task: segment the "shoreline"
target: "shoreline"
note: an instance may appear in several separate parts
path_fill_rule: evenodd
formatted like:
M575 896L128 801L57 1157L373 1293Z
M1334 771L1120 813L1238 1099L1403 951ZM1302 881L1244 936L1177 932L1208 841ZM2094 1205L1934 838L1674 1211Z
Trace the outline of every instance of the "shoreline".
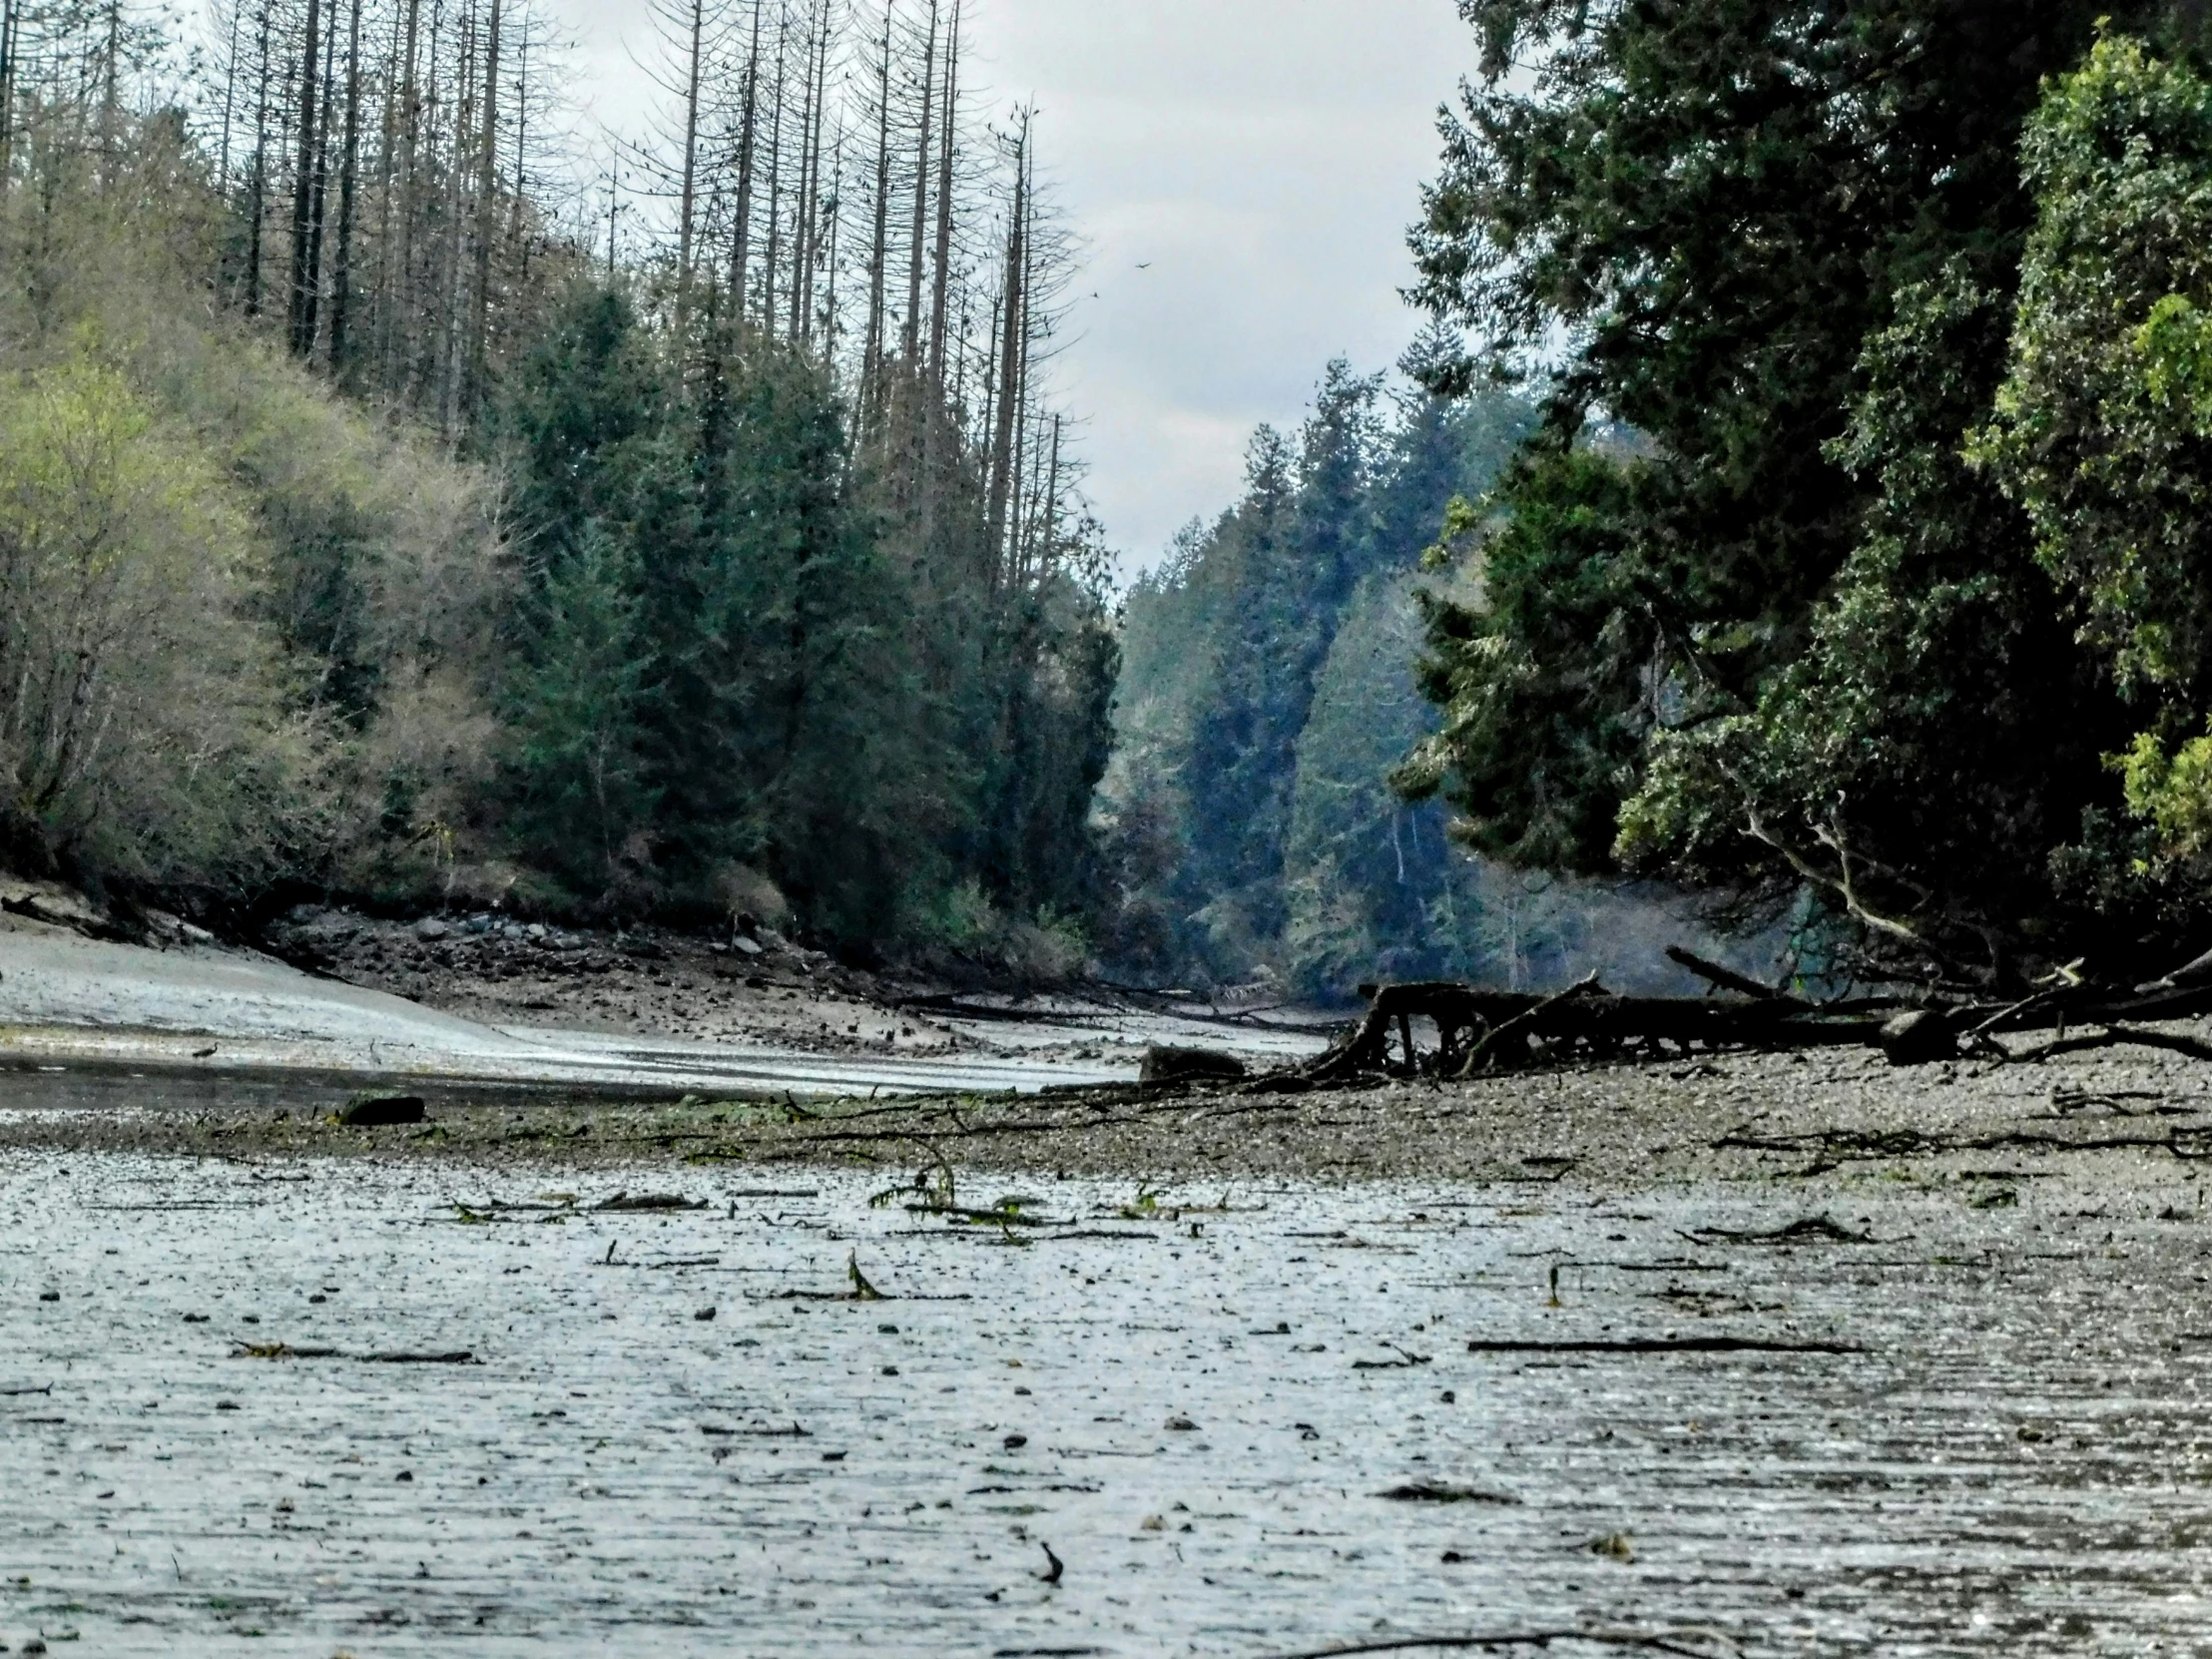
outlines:
M1976 1208L2063 1171L2123 1197L2199 1184L2212 1160L2212 1082L2195 1063L2155 1051L2102 1051L2041 1062L1896 1068L1865 1052L1720 1055L1678 1066L1602 1064L1444 1084L1426 1080L1278 1094L1250 1084L1118 1085L1027 1094L960 1092L897 1098L770 1099L460 1082L409 1089L428 1103L423 1125L344 1129L332 1115L360 1083L345 1074L138 1078L112 1068L12 1074L0 1120L0 1148L275 1161L303 1159L558 1170L622 1169L679 1179L688 1171L785 1166L1210 1182L1285 1179L1338 1184L1402 1179L1618 1196L1694 1184L1784 1186L1813 1203L1875 1180L1950 1192Z
M1151 1043L1193 1043L1235 1052L1257 1070L1319 1052L1334 1021L1322 1014L1258 1021L1197 1004L1143 1004L1104 990L963 995L931 983L864 976L770 935L728 943L675 935L597 937L491 921L472 934L441 921L403 925L318 909L280 933L289 960L184 940L158 948L85 937L63 926L0 915L0 1076L53 1065L102 1067L189 1080L204 1073L343 1074L363 1085L533 1085L655 1098L703 1092L724 1098L1014 1090L1133 1081Z

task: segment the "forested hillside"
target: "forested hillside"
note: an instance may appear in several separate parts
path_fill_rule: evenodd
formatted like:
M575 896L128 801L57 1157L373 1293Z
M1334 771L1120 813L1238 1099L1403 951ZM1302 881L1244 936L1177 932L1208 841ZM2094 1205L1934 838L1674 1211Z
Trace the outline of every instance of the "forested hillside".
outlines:
M0 0L0 862L224 922L313 890L400 910L467 900L602 919L761 916L857 948L880 942L1066 968L1098 868L1088 822L1117 662L1103 545L1079 495L1081 466L1048 373L1069 263L1037 174L1029 119L985 126L963 79L958 6L915 0L858 18L830 3L684 5L660 17L674 100L664 132L621 136L627 199L569 189L552 146L565 118L549 19L515 0L228 0L206 42L171 39L120 7Z
M1535 424L1532 406L1504 393L1455 401L1401 391L1335 363L1320 385L1311 416L1294 439L1264 428L1252 440L1244 497L1213 523L1188 528L1162 567L1137 581L1126 602L1116 753L1103 793L1116 905L1103 943L1115 969L1157 981L1226 983L1266 974L1301 994L1344 998L1363 980L1464 977L1516 988L1562 982L1599 966L1626 986L1666 980L1663 945L1702 937L1694 920L1661 891L1569 881L1472 857L1449 838L1450 815L1439 803L1408 804L1394 796L1389 779L1435 726L1414 679L1423 640L1421 592L1458 583L1461 603L1480 603L1464 577L1422 569L1452 502L1482 495Z
M2205 308L2212 303L2212 93L2202 6L2029 0L1690 1L1592 8L1566 0L1464 0L1483 71L1453 119L1416 241L1424 304L1470 343L1425 365L1440 396L1518 382L1543 401L1543 420L1480 511L1459 515L1451 553L1462 596L1431 614L1424 686L1442 714L1404 783L1454 805L1475 847L1528 868L1658 873L1780 903L1811 893L1863 970L2008 991L2086 971L2118 978L2203 945L2212 921L2212 659L2203 648L2212 619L2212 429ZM1633 444L1592 441L1624 422Z

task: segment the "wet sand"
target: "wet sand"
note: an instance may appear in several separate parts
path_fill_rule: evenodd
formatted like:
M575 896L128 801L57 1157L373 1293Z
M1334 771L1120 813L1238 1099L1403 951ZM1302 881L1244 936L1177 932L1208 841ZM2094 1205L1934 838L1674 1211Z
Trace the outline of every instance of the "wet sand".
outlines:
M484 1652L1275 1655L1357 1641L1550 1631L1637 1632L1685 1653L2049 1654L2196 1651L2212 1562L2212 1345L2201 1332L2207 1249L2194 1180L2170 1166L2131 1171L2124 1200L2099 1172L2050 1171L1995 1208L1981 1184L1823 1177L1815 1190L1698 1182L1609 1195L1564 1178L1499 1183L1028 1181L1023 1226L960 1225L889 1202L872 1175L730 1168L657 1176L655 1189L706 1207L665 1213L595 1209L639 1177L318 1160L243 1163L17 1150L0 1156L0 1286L9 1344L0 1394L0 1640L81 1638L86 1654ZM1817 1216L1836 1225L1774 1244L1747 1236Z
M362 1082L540 1084L559 1089L765 1097L1009 1090L1135 1079L1150 1043L1205 1044L1268 1066L1320 1051L1332 1022L1327 1015L1220 1015L1209 1006L1103 993L1019 996L863 975L783 940L723 942L672 934L573 935L484 916L406 926L318 909L274 932L292 959L181 941L162 948L89 938L65 928L0 913L0 1073L54 1067L163 1075L351 1074Z
M208 1080L186 1093L78 1074L12 1089L0 1117L0 1641L77 1631L87 1652L368 1654L600 1649L705 1654L1285 1654L1350 1642L1582 1631L1552 1652L1606 1652L1623 1632L1686 1653L2045 1654L2195 1652L2212 1628L2212 1318L2208 1076L2168 1057L2116 1051L2031 1065L1892 1071L1869 1056L1747 1057L1300 1096L1132 1091L791 1106L439 1096L423 1127L340 1131L290 1079ZM595 1208L619 1194L702 1209Z

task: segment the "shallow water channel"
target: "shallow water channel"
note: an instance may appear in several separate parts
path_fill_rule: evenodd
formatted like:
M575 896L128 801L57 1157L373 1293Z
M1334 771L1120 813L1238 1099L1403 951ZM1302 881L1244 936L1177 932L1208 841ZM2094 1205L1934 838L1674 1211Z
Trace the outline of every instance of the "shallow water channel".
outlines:
M1806 1213L1792 1192L1742 1187L1605 1200L1557 1186L1295 1188L1200 1189L1134 1207L1135 1183L970 1181L964 1203L1024 1193L1041 1228L960 1227L867 1200L885 1178L777 1171L577 1179L577 1207L493 1212L494 1203L566 1206L541 1177L357 1164L268 1165L0 1154L0 1642L79 1636L74 1654L424 1653L1266 1655L1389 1637L1573 1629L1669 1633L1690 1653L2200 1653L2212 1638L2212 1458L2203 1229L2184 1220L2116 1222L2054 1178L1996 1212L1903 1189L1844 1193L1833 1219L1875 1243L1742 1244L1703 1230L1774 1228ZM1468 1351L1469 1342L1652 1342L1709 1337L1848 1346L1862 1352ZM591 1212L582 1207L648 1184L710 1205L673 1214ZM1461 1502L1378 1495L1405 1486L1457 1488ZM886 1300L843 1302L852 1263ZM276 1344L327 1358L232 1357ZM459 1350L472 1364L389 1363Z

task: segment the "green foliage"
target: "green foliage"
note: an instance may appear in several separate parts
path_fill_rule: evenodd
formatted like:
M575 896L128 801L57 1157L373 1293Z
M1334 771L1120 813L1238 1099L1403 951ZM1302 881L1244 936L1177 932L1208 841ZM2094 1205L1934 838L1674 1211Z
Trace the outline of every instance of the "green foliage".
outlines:
M588 520L544 577L530 639L516 660L510 692L510 746L517 793L508 822L516 850L533 864L589 892L619 885L638 850L630 839L653 806L639 750L639 717L653 660L640 631L635 555L594 520Z
M1104 794L1118 902L1108 944L1132 972L1228 979L1265 967L1336 995L1373 971L1377 955L1404 964L1452 959L1451 932L1433 933L1431 909L1450 906L1453 880L1438 813L1389 803L1382 778L1427 724L1411 684L1406 623L1417 556L1453 495L1480 491L1525 426L1525 409L1508 397L1454 407L1415 397L1388 423L1379 409L1380 383L1333 364L1296 449L1266 429L1254 439L1245 497L1212 527L1187 531L1166 566L1132 590L1124 617L1124 667L1116 716L1121 741Z
M1080 969L1098 862L1087 818L1108 745L1116 654L1094 526L1053 521L1026 530L1044 574L997 586L980 551L984 489L953 412L939 411L941 478L928 504L856 460L834 369L814 352L747 327L680 336L638 309L629 280L541 282L542 315L517 320L501 397L469 440L481 462L461 465L334 392L196 290L192 273L214 268L223 216L185 129L157 120L120 137L105 169L44 146L0 184L0 322L14 350L0 395L0 861L223 908L304 881L379 905L506 901L580 913L717 919L740 909L849 945L896 942L1057 977ZM938 926L971 897L981 922Z
M248 609L263 568L246 507L194 444L81 335L46 367L0 381L0 842L13 862L93 881L160 883L256 880L314 838L315 785L328 750L313 722L288 712L283 664L255 628Z
M1288 919L1282 943L1283 964L1294 985L1338 994L1363 980L1482 976L1510 980L1526 966L1496 959L1513 951L1493 948L1487 925L1496 919L1485 896L1483 869L1449 844L1442 808L1399 801L1389 788L1389 773L1430 730L1433 720L1415 690L1411 667L1420 645L1421 621L1414 579L1404 570L1371 575L1356 594L1317 679L1311 718L1299 738L1285 865Z
M911 525L899 500L854 460L835 383L820 360L752 330L708 336L706 365L684 365L620 290L578 284L519 360L500 414L529 578L509 685L508 835L530 865L560 879L569 905L712 916L735 902L736 886L763 881L810 928L851 945L903 936L918 947L1066 974L1063 921L1086 907L1097 867L1086 820L1108 742L1107 705L1117 660L1097 588L1069 573L997 594L975 577L980 518L937 523L933 559L903 557ZM980 507L980 490L952 491L954 505Z
M1441 727L1415 750L1399 781L1414 800L1433 796L1456 771L1452 796L1464 811L1462 834L1476 848L1532 867L1601 868L1637 748L1652 722L1653 663L1659 636L1623 531L1651 481L1648 469L1612 455L1578 449L1549 459L1512 480L1512 517L1467 534L1462 569L1471 601L1426 600L1432 657L1422 667L1420 687L1442 711Z
M2140 434L2095 427L2117 409L2157 405L2192 421L2200 337L2188 311L2152 304L2188 284L2099 280L2090 267L2170 224L2172 260L2201 230L2158 180L2193 172L2190 98L2142 82L2105 102L2065 82L2031 124L2044 77L2069 69L2093 43L2096 9L2059 0L1628 5L1596 12L1551 0L1469 0L1488 79L1445 130L1446 159L1416 239L1427 305L1480 333L1478 352L1431 365L1438 385L1528 369L1565 339L1545 428L1457 536L1474 597L1432 607L1424 687L1445 719L1401 781L1449 796L1476 845L1540 868L1644 867L1771 898L1808 886L1890 956L2002 978L2019 944L2089 929L2063 848L2117 792L2100 758L2126 730L2094 653L2074 643L2065 592L2084 592L2108 633L2144 538L2107 518L2061 556L2030 498L2036 486L2074 499L2143 476ZM2198 597L2167 579L2128 635L2144 666L2171 655ZM2013 361L2051 395L2007 391L1984 471L1962 458L1997 397L2014 292L2022 305ZM2075 262L2060 324L2038 322L2045 247ZM2095 58L2117 75L2127 53L2109 42Z
M2202 703L2208 688L2207 627L2212 624L2212 543L2204 523L2212 472L2212 435L2204 431L2203 324L2195 299L2212 289L2212 86L2184 65L2157 59L2136 39L2101 38L2080 70L2056 83L2027 133L2021 153L2039 210L2022 268L2010 373L1996 399L1995 418L1977 451L2034 522L2038 558L2083 604L2087 639L2109 658L2121 688L2143 702Z
M2197 736L2170 753L2153 733L2138 733L2132 746L2119 761L2129 811L2152 828L2166 856L2198 860L2212 847L2212 736Z
M1852 474L1878 485L1864 536L1813 611L1799 657L1771 677L1752 708L1655 732L1642 788L1621 812L1618 852L1627 862L1666 862L1718 881L1776 862L1892 942L1927 950L1986 950L1986 922L2039 922L2052 908L2047 859L2107 788L2099 748L2116 729L2113 703L2066 629L2056 594L2032 558L2024 523L1964 463L1960 438L1986 397L1986 365L2001 355L2005 310L1959 269L1899 295L1898 320L1870 339L1851 425L1832 450Z

